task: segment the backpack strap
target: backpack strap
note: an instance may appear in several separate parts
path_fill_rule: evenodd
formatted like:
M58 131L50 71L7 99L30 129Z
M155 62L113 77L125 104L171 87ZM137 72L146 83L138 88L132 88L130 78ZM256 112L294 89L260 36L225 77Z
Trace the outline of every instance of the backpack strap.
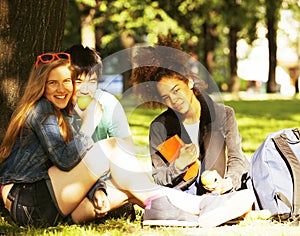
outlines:
M285 133L272 138L281 155L285 162L288 166L289 170L290 170L293 182L293 207L291 212L293 216L297 215L300 208L300 163L297 157L291 148L288 143L288 139Z
M297 128L296 128L292 130L294 134L297 138L299 141L300 139L300 130Z
M277 198L286 204L291 210L292 213L293 207L288 199L284 194L280 192L276 192L275 194Z

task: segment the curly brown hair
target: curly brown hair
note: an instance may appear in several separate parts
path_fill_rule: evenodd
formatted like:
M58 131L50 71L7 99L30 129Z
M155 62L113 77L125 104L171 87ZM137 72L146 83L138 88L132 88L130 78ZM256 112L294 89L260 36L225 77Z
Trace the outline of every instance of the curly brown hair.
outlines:
M158 42L153 46L141 47L137 48L133 57L133 68L131 76L131 81L132 85L136 85L134 90L136 95L141 96L145 106L149 108L160 108L165 107L162 101L160 94L158 93L156 85L163 78L175 78L183 81L187 84L190 78L194 81L194 86L193 90L196 96L201 93L201 89L205 88L204 82L200 79L198 75L194 74L189 67L188 63L190 56L182 51L180 40L174 41L170 33L166 36L162 35L158 35Z

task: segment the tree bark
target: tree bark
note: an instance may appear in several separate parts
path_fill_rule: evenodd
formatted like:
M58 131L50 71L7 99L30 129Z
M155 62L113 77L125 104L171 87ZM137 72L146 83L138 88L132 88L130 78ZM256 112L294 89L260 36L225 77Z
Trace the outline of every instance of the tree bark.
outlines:
M54 51L59 51L61 47L64 30L66 13L68 0L49 0L45 1L41 0L1 0L0 3L0 55L0 82L1 86L0 95L0 106L2 111L0 114L0 141L2 141L10 117L16 106L19 99L22 94L31 69L35 61L37 55L45 52Z
M238 38L237 35L238 29L232 27L230 28L229 37L229 47L230 51L229 55L230 67L230 92L235 93L239 92L240 87L240 83L239 79L237 75L237 42Z
M204 48L204 61L205 65L203 65L207 68L208 72L212 73L213 72L214 64L214 53L216 46L217 39L216 26L211 26L209 22L206 21L203 25L204 43L205 47Z
M81 12L81 42L83 46L87 46L92 48L96 48L96 28L94 22L96 14L99 12L99 6L101 2L102 1L96 0L95 0L95 4L94 6L90 6L83 3L79 4Z
M120 36L120 40L121 44L123 47L125 49L133 47L135 45L135 41L133 36L124 31L123 31ZM124 92L131 87L130 82L130 81L132 70L127 70L129 71L125 71L122 73L123 79L122 78L123 85L123 92Z
M277 56L277 41L276 43L277 35L277 22L276 17L274 13L269 12L268 14L267 12L267 24L268 32L267 36L269 45L268 49L269 51L269 70L267 86L267 93L275 93L276 91L276 78L275 76Z
M204 58L203 63L204 61L204 66L210 74L212 74L214 67L215 54L214 54L218 37L217 38L216 26L211 24L210 20L209 19L203 23L203 29L204 49L203 47L204 53ZM213 92L214 88L214 85L211 80L206 81L208 84L208 92Z

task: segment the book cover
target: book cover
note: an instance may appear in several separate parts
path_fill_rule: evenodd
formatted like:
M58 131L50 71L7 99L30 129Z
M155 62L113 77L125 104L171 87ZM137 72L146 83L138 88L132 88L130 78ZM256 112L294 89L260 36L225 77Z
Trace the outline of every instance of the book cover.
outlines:
M177 159L178 158L180 154L180 150L184 145L184 143L177 134L168 139L158 146L158 151L163 155L166 160L170 163ZM197 159L195 162L190 164L187 171L183 174L183 179L186 181L194 177L198 174L200 163L201 162Z

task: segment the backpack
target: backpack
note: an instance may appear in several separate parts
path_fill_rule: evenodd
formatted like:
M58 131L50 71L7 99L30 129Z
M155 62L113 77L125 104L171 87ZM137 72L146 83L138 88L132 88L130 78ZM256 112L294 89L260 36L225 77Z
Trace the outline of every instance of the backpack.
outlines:
M256 196L255 210L260 210L267 209L271 212L273 219L299 221L300 207L300 130L289 128L269 134L265 140L252 156L250 160L250 178L247 184L248 188L253 189Z

